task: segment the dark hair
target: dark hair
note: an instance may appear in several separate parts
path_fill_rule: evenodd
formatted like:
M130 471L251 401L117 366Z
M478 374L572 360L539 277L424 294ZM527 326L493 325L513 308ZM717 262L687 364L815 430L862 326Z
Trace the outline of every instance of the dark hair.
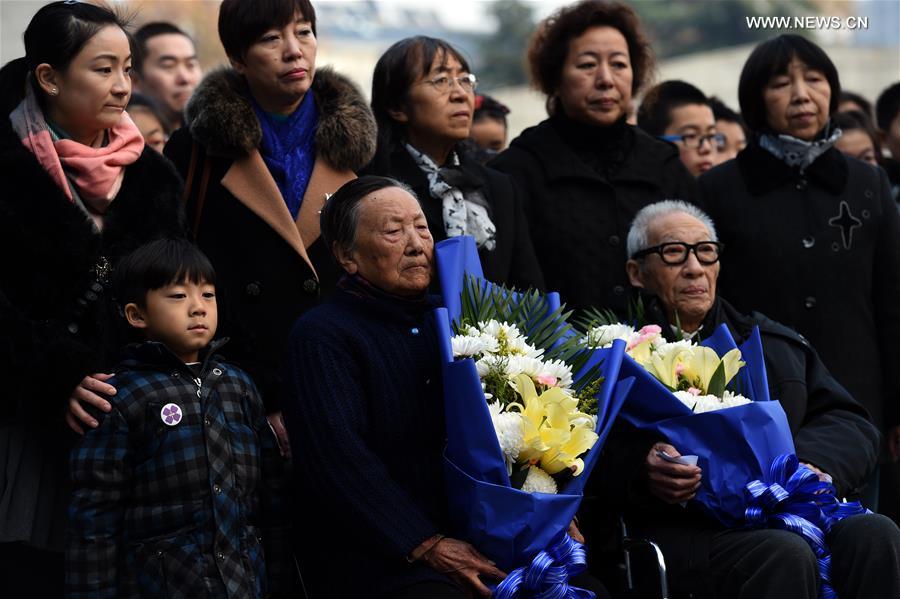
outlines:
M115 270L113 285L116 301L122 308L130 302L145 308L147 292L172 284L186 282L215 284L215 272L211 263L199 248L187 240L179 239L158 239L142 246L126 256L119 262Z
M138 74L142 74L143 70L143 64L148 52L147 42L152 38L161 35L174 34L184 36L194 44L193 38L184 31L173 24L168 22L157 21L145 24L136 31L134 35L137 47L137 51L133 60L133 68Z
M127 31L127 20L109 8L85 2L72 2L58 1L42 6L32 18L24 33L25 56L7 63L0 72L0 89L4 90L4 100L0 110L5 115L9 114L24 97L24 83L28 73L33 73L37 66L47 63L56 71L65 71L89 40L103 28L109 26L117 26L127 35L134 55L134 40ZM32 84L39 101L43 104L44 92L33 78Z
M389 177L366 175L349 181L343 185L332 195L327 200L321 212L320 219L321 236L325 245L333 254L337 258L334 246L336 245L345 251L350 251L354 248L359 217L359 211L361 200L371 193L390 187L397 187L406 191L418 200L416 194L404 183Z
M501 123L507 128L507 116L511 110L505 105L488 95L477 95L475 99L475 109L473 115L473 123L486 119L492 119Z
M436 38L424 36L415 36L403 39L390 46L378 60L374 69L373 76L371 106L378 128L376 157L372 164L381 164L386 160L390 153L405 137L406 126L391 117L390 111L405 110L409 91L415 81L429 72L436 57L440 56L445 63L450 56L457 59L464 70L469 71L469 65L464 56L448 42Z
M144 110L151 113L154 117L158 119L162 126L166 134L171 133L171 128L169 122L163 115L157 103L151 98L140 93L133 92L125 111L131 113L140 110Z
M550 98L554 96L560 83L562 67L568 54L571 41L592 27L607 26L617 29L625 37L628 47L633 74L632 93L636 94L649 80L654 67L654 61L652 49L642 30L639 18L633 9L623 4L601 0L584 0L579 3L563 7L540 23L529 45L527 56L533 85Z
M219 37L227 56L232 59L243 60L248 49L268 30L274 27L283 27L294 21L298 12L309 22L314 35L316 34L316 14L310 0L223 0L219 10L218 25Z
M638 126L651 135L656 136L664 135L666 128L672 123L672 111L686 105L700 105L711 106L707 97L699 88L680 80L669 80L661 83L652 88L646 93L637 113Z
M861 95L852 91L842 90L839 99L839 104L845 102L851 102L857 105L867 117L871 120L874 116L872 104L870 101Z
M816 44L801 36L790 34L785 34L759 44L745 62L740 77L738 94L741 112L750 130L759 131L767 128L767 114L763 96L765 88L772 77L785 74L792 59L797 58L810 68L821 71L829 84L831 95L829 106L829 112L832 117L837 111L841 89L837 69L826 53Z
M862 112L856 110L837 112L832 118L832 122L845 133L848 131L859 130L863 132L871 139L875 152L876 160L881 164L883 157L881 151L881 145L878 134L869 116Z
M886 132L890 129L891 124L900 112L900 82L897 82L887 88L877 97L875 113L877 126L882 130ZM895 156L895 160L899 158Z

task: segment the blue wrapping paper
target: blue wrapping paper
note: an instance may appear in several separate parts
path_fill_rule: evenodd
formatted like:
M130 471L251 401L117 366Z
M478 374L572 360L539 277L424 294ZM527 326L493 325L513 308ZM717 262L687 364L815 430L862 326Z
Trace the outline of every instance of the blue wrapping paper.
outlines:
M701 486L694 501L725 526L733 527L742 525L747 501L745 486L749 481L766 478L772 463L781 455L795 453L792 434L783 409L779 402L770 400L759 331L755 330L740 348L745 365L730 386L754 403L696 415L641 366L626 355L619 376L633 376L635 380L631 395L619 415L638 428L661 433L681 454L698 456L698 465L703 471ZM720 356L737 346L726 326L722 325L702 344L715 350Z
M451 348L452 322L459 318L461 307L460 296L466 274L482 276L473 239L457 236L436 245L437 266L446 308L436 310L442 357L446 423L448 441L444 457L449 507L456 535L472 544L507 572L527 565L543 551L552 547L567 530L580 504L584 486L598 458L603 444L617 415L630 391L632 380L618 372L624 356L625 342L618 342L608 349L596 350L585 368L601 363L600 374L606 378L598 395L597 443L584 457L584 470L580 475L569 479L556 495L527 493L511 487L504 460L473 359L454 361ZM559 307L559 296L550 293L547 297L548 307L553 310Z

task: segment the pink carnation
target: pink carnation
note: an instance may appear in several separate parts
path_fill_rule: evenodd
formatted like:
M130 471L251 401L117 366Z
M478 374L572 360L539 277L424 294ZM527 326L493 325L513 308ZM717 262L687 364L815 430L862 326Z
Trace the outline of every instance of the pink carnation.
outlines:
M540 375L536 377L536 381L541 384L550 387L556 386L558 382L557 378L551 375L545 375Z

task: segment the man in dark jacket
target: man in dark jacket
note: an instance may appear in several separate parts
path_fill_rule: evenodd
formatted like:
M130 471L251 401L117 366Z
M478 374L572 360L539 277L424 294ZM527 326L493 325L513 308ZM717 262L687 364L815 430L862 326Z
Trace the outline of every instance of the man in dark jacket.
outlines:
M645 314L649 322L658 323L673 341L677 330L692 340L711 333L723 323L740 344L758 327L761 334L770 393L785 409L799 460L819 476L835 485L839 497L853 495L875 466L880 437L866 412L829 373L805 338L758 313L743 315L715 294L720 265L716 232L709 217L697 208L681 202L668 201L649 206L637 214L628 237L629 260L626 267L632 284L650 294ZM665 438L620 427L611 437L603 451L607 467L599 466L591 487L627 516L632 528L660 543L674 588L719 597L816 598L818 571L814 553L798 535L772 530L728 530L692 508L678 505L693 498L703 475L696 466L674 464L657 457L658 450L678 457L679 453ZM832 552L831 575L833 584L841 597L887 597L900 595L900 530L886 517L868 514L849 518L835 525L827 539Z

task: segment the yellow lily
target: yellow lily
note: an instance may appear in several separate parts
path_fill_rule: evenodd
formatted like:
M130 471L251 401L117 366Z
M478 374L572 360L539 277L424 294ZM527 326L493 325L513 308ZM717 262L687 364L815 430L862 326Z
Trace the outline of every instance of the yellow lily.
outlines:
M570 467L577 475L583 468L583 461L577 457L592 447L599 438L593 430L583 425L574 426L570 423L575 419L590 420L587 415L577 411L577 399L568 395L559 388L553 387L538 395L534 383L527 375L522 374L513 379L513 386L522 398L523 403L511 403L510 408L514 407L519 410L523 417L525 449L519 454L519 461L535 463L540 461L543 469L551 474Z
M676 350L662 353L657 351L653 353L648 364L644 365L645 369L662 383L671 389L677 389L679 376L678 372L678 368L684 361L684 355L690 351L686 349Z
M723 363L726 386L744 364L740 359L741 355L739 349L732 349L721 359L712 348L702 346L697 346L685 357L683 377L689 381L691 385L706 395L711 380L720 363Z

